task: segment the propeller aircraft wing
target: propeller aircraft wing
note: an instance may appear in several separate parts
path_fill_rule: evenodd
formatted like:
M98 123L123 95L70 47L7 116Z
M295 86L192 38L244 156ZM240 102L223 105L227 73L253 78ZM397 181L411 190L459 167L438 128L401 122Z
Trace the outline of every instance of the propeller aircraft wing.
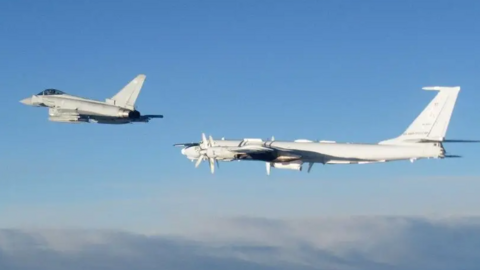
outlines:
M179 144L175 144L172 146L181 147L188 147L195 146L199 146L199 143L177 143Z
M258 145L245 145L247 146L235 147L229 147L228 150L232 152L246 154L258 153L271 152L276 150L270 147L266 147Z

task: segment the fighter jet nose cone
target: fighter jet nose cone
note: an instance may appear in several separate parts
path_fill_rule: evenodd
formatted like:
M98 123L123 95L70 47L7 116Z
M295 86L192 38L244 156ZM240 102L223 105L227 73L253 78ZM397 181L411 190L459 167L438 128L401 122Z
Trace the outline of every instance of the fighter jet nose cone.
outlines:
M31 98L26 98L22 100L20 100L20 104L21 103L25 105L32 105L32 103Z

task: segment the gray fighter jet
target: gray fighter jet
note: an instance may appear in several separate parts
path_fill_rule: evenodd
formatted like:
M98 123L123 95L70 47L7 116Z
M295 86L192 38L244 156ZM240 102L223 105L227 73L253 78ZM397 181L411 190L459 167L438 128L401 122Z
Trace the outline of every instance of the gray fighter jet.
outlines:
M148 122L153 118L163 118L163 115L142 115L135 107L135 103L147 76L141 74L137 76L115 95L104 102L80 97L68 94L62 91L54 89L46 89L38 94L20 101L22 103L26 105L40 107L49 107L49 120L56 122L79 123L121 124L140 122Z

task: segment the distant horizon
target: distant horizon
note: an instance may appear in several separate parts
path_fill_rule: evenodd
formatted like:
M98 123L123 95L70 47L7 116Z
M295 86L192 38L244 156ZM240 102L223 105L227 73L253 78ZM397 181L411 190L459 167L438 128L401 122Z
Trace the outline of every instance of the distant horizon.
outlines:
M243 269L247 267L258 269L322 269L326 268L345 269L391 269L395 267L403 269L417 269L420 265L424 269L448 269L454 267L460 269L475 269L479 261L478 252L471 248L479 245L480 218L473 221L468 219L452 220L430 220L422 218L384 218L380 217L360 218L351 217L347 219L333 220L328 219L312 220L276 220L257 218L242 218L226 220L211 223L198 233L183 235L141 234L115 230L85 230L73 229L37 230L0 229L0 251L2 255L0 262L1 269L56 269L61 266L70 269L88 268L93 269L130 269L134 266L138 269L158 269L158 267L172 269L209 269L215 268Z

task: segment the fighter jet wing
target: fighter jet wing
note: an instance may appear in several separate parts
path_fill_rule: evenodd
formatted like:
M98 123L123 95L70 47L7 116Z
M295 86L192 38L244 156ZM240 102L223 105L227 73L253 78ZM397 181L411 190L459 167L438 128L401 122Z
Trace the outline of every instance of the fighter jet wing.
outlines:
M149 120L153 118L163 118L163 115L143 115L139 117L143 120Z

